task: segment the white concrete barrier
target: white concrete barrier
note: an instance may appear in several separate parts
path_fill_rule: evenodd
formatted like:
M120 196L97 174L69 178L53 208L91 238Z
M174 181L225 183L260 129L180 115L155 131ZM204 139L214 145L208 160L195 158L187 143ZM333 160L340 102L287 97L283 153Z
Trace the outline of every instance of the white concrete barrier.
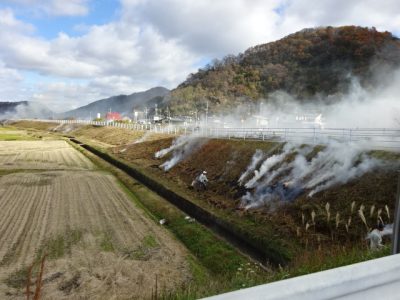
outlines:
M300 300L311 299L315 300L326 299L379 300L389 300L400 299L400 254L389 256L347 266L320 272L267 284L206 298L208 300L240 300L244 299L273 300L293 299Z

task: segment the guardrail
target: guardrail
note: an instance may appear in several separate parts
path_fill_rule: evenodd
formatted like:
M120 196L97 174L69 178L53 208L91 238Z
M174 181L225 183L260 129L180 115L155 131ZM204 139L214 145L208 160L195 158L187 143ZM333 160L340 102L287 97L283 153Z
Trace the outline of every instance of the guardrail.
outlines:
M322 144L329 140L334 140L342 142L363 142L372 148L382 148L387 149L400 150L400 129L382 128L283 128L229 128L207 127L160 124L139 124L101 121L77 120L57 120L31 119L28 121L50 122L62 124L80 124L98 126L108 126L133 130L146 131L150 131L163 134L182 135L193 135L201 137L220 138L226 138L265 140L288 141L313 144Z
M379 299L399 299L398 287L400 286L400 254L398 254L369 261L307 275L241 290L207 298L211 300L261 299L265 300L292 299L302 300L309 299L350 299L354 300Z

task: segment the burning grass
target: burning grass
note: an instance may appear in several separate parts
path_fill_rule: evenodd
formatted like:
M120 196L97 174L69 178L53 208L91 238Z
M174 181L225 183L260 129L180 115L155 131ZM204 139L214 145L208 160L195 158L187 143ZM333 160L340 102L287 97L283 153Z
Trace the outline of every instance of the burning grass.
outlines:
M392 211L394 207L397 174L395 168L379 168L345 184L334 186L316 194L311 199L305 194L299 195L296 200L274 208L272 212L262 207L253 211L244 211L236 210L245 191L237 182L257 149L261 150L271 156L281 151L283 146L270 142L258 142L234 140L218 140L212 139L192 154L166 173L157 167L169 158L157 160L151 154L166 148L171 144L171 140L154 141L138 145L122 153L115 149L114 154L128 161L141 169L148 174L157 178L167 186L183 194L188 198L236 225L238 230L246 233L266 247L271 246L271 236L279 236L274 247L286 253L288 258L293 258L299 243L305 249L305 243L298 235L298 229L302 224L300 215L303 210L309 216L313 210L317 212L315 217L327 219L325 204L330 203L329 225L316 225L310 221L309 226L319 231L321 241L325 239L331 240L332 230L336 225L336 215L339 214L338 224L340 231L334 234L335 238L334 243L340 244L344 241L354 244L360 244L367 233L366 225L360 217L359 213L355 212L350 227L346 230L344 217L348 223L348 205L354 201L360 205L362 204L369 209L373 205L382 209L386 206ZM203 192L196 192L189 189L190 183L202 170L207 170L210 182L208 190ZM383 152L374 151L370 155L376 158L393 161L397 164L397 155ZM308 159L312 159L323 147L317 147L307 154ZM295 156L288 155L284 162L292 162ZM368 228L373 227L374 221L368 220ZM363 210L364 215L370 212Z

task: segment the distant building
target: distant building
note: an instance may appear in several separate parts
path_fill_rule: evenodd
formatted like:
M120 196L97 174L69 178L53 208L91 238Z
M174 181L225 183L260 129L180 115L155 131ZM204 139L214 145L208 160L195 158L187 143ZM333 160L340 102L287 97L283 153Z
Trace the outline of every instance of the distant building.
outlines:
M106 120L108 121L112 121L121 120L122 118L121 114L117 112L108 112L106 115Z
M145 123L147 120L147 109L146 111L142 111L138 110L134 109L136 110L133 110L133 121L137 122L138 123Z
M123 121L131 123L132 121L132 119L127 116L124 116L122 119Z

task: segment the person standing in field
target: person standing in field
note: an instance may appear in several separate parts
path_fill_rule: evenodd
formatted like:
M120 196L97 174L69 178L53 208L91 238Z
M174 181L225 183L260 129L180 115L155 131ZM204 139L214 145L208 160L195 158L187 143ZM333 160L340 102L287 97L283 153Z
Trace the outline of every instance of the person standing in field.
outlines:
M204 191L207 187L208 179L206 175L207 173L208 172L204 171L192 182L191 186L195 188L197 187L201 187Z

